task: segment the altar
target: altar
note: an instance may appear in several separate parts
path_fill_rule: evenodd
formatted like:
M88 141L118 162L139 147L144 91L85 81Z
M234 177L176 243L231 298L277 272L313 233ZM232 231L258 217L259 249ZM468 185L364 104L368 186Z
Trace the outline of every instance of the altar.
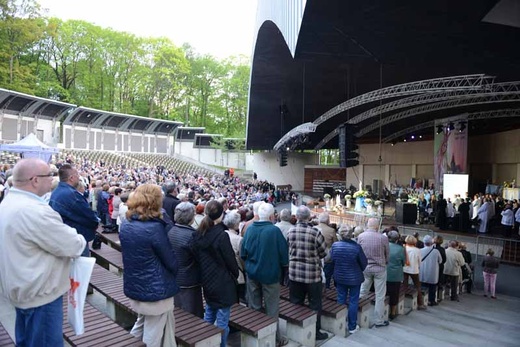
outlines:
M520 200L520 188L503 188L502 195L503 198L507 200L511 200L516 199Z

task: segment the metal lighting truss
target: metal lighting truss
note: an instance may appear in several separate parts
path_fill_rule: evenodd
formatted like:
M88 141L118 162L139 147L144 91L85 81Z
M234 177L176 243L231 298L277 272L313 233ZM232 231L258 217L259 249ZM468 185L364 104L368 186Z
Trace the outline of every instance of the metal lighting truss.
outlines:
M362 129L357 134L357 136L362 136L382 126L417 115L437 111L451 108L471 106L476 105L483 104L520 101L520 88L517 82L514 84L510 84L511 90L507 91L492 93L485 93L473 95L463 96L457 99L441 102L428 104L391 115L377 122L373 123Z
M346 101L334 107L316 119L313 123L317 126L337 115L348 110L359 106L368 103L391 98L401 97L413 94L432 92L439 92L447 90L481 90L487 87L493 83L495 77L484 75L486 74L472 74L474 75L455 76L418 81L397 85L391 86L366 93ZM291 139L295 135L299 135L303 133L313 132L316 130L309 131L309 122L294 128L283 136L274 147L275 151Z
M299 126L294 128L283 136L275 145L273 150L278 150L285 147L285 144L291 140L291 139L300 135L304 135L308 133L315 132L317 125L311 122L306 123L302 124Z
M428 103L435 102L486 95L494 95L498 93L506 93L520 90L520 82L515 81L515 82L498 83L490 85L483 89L463 90L448 90L440 92L434 92L421 94L387 103L368 110L354 117L347 122L347 124L356 124L360 122L376 116L382 113L386 113L395 110ZM337 128L321 140L319 144L315 146L316 150L320 149L337 135L339 134Z
M501 109L499 110L483 111L468 113L461 114L461 117L468 121L473 120L488 119L503 118L507 118L520 117L520 109ZM420 130L432 127L435 125L435 120L425 122L402 130L384 138L382 141L383 143L387 143L397 138L409 133L413 133Z
M475 75L455 76L418 81L397 85L387 87L366 93L348 100L338 105L325 113L314 121L315 125L319 125L333 117L343 112L358 106L372 102L390 98L400 97L413 94L446 90L464 90L481 89L493 83L495 77L480 74Z

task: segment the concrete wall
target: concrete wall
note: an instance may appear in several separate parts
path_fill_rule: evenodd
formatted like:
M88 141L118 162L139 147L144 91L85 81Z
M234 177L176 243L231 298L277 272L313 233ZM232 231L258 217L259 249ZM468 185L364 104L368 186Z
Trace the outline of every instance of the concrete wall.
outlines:
M55 146L58 142L54 136L57 134L57 131L53 131L53 123L51 120L43 119L37 119L36 122L34 117L26 117L0 112L0 139L9 142L14 142L20 140L31 133L35 133L40 140L51 146Z
M117 132L114 130L90 129L86 127L65 125L63 132L63 138L60 147L78 149L85 149L126 152L129 151L135 152L156 153L167 154L170 147L168 140L173 141L171 136L169 140L166 135L145 134L143 139L142 133ZM38 128L40 124L43 120L38 121ZM52 130L52 122L48 121L50 124Z
M304 167L307 165L316 165L318 162L318 157L316 154L296 153L288 153L287 166L280 168L277 153L273 151L274 152L264 152L248 154L246 158L246 169L257 173L259 179L270 181L277 185L291 184L294 190L302 191L304 187Z

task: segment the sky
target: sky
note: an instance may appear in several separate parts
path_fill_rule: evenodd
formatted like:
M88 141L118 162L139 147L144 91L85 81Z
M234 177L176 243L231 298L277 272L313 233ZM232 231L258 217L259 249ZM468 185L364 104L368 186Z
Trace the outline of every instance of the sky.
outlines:
M37 0L43 8L48 9L47 15L60 18L64 20L73 19L84 20L103 27L110 27L116 30L129 32L142 37L169 37L175 45L180 46L187 41L200 54L210 54L218 58L224 58L234 55L242 54L249 57L252 52L256 14L257 0L82 0Z

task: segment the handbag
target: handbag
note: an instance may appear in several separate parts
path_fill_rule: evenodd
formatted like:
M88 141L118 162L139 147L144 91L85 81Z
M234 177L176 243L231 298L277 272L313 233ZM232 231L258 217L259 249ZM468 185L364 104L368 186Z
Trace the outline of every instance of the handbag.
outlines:
M433 246L429 253L421 259L421 263L422 262L431 254L434 249Z
M67 295L67 308L68 322L73 329L76 335L80 335L84 333L84 327L83 312L88 286L95 262L95 258L87 257L78 257L78 258L71 260L70 273L69 277L71 286Z

